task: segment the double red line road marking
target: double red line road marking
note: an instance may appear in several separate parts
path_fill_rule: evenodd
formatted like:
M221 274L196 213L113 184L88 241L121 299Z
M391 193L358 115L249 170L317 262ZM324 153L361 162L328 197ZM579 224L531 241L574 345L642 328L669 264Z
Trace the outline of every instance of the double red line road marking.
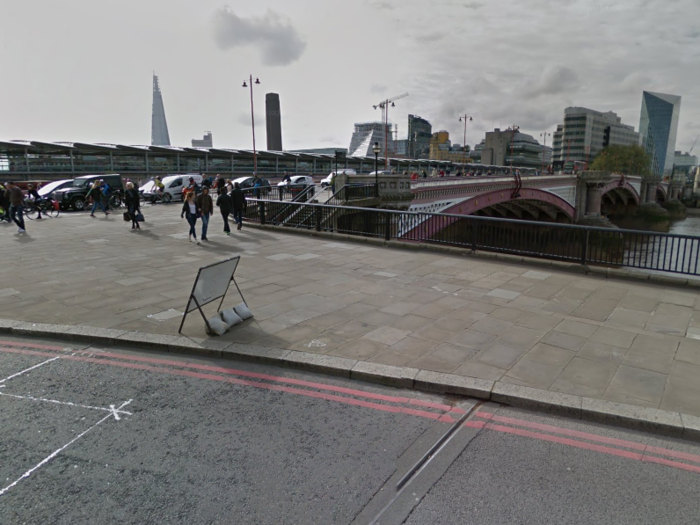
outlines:
M392 413L398 413L422 417L446 423L453 423L465 413L461 408L429 401L399 396L392 396L343 387L210 365L206 365L175 360L131 355L105 351L68 351L61 347L10 341L0 341L0 352L47 357L54 357L58 354L62 360L76 361L221 382L310 397ZM602 453L639 461L659 464L700 474L700 455L692 454L576 430L478 411L473 418L464 423L465 427L494 431Z

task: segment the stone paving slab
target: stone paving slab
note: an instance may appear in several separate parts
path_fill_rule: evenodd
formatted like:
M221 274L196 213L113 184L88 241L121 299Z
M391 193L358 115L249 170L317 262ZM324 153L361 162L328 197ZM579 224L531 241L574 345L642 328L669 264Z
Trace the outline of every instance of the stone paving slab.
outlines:
M11 330L19 321L36 325L35 335L63 331L67 337L87 336L105 328L126 342L141 341L143 333L152 346L164 341L171 347L184 341L177 332L185 303L199 267L233 256L242 255L236 279L255 316L219 338L209 338L196 311L185 322L184 337L216 355L236 345L254 345L248 356L295 360L301 366L331 367L326 363L344 363L341 373L349 375L356 363L399 367L443 374L559 394L589 398L700 417L700 303L694 287L682 288L656 276L640 280L606 278L607 269L593 276L541 264L470 256L456 249L442 252L384 246L249 227L225 237L218 216L210 224L210 243L190 244L177 206L145 207L146 222L142 232L135 232L115 214L106 219L91 219L85 214L62 214L59 218L27 223L28 234L20 236L12 226L0 225L0 238L9 263L0 266L0 328ZM358 368L356 374L378 375L377 368ZM223 306L241 302L233 290ZM409 381L402 371L394 380ZM204 309L212 316L215 305Z

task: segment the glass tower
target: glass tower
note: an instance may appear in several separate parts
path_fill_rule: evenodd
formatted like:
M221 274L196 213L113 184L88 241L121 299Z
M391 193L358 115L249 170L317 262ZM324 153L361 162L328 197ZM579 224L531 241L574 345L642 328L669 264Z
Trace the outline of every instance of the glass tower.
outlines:
M154 73L153 76L153 91L152 114L152 130L151 145L162 146L170 146L169 134L166 120L162 95L159 87L158 78Z
M643 95L639 128L641 144L651 158L651 173L658 177L671 174L674 162L674 155L681 101L680 96L643 91Z

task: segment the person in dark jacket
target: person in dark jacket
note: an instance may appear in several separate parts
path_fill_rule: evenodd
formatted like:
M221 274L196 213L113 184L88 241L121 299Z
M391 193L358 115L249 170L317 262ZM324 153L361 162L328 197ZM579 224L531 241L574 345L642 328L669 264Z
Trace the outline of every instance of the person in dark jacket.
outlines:
M90 216L94 218L95 216L94 214L98 206L102 209L106 216L110 214L109 213L102 202L102 188L99 181L95 181L93 185L86 195L86 199L92 198L93 204L91 211Z
M207 234L209 219L213 213L213 202L211 197L209 194L209 188L205 186L202 188L202 192L196 199L197 206L202 220L202 224L201 241L208 241Z
M194 192L189 192L185 197L181 214L181 218L186 217L190 227L189 234L189 241L191 242L194 236L195 243L199 244L196 235L196 230L195 226L199 213L195 199L195 195Z
M243 210L245 206L245 196L243 191L240 187L240 183L236 182L232 191L231 196L233 212L234 219L237 224L237 229L240 230L242 229L242 216Z
M216 204L219 208L223 219L224 225L224 231L228 236L231 233L228 218L232 210L232 199L230 195L224 191L219 195Z
M42 219L41 211L41 207L43 200L36 189L33 184L28 184L27 189L27 195L33 198L36 209L38 214L37 219Z
M11 219L18 225L18 233L26 233L23 215L24 207L24 195L21 189L13 182L9 182L8 186L10 197L10 206L9 211Z
M217 195L221 195L225 193L226 193L226 182L224 178L219 175L217 175L216 184Z
M132 230L140 230L140 226L137 220L137 215L140 211L139 197L139 193L132 182L128 182L126 185L125 198L125 203L132 222Z

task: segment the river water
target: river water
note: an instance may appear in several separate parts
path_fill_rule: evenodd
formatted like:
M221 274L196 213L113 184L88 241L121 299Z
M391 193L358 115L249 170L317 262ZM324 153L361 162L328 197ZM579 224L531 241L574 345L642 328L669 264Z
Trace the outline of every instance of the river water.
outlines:
M657 269L672 272L700 276L700 216L688 216L685 220L672 223L668 233L677 235L688 236L693 238L676 238L658 237L647 243L634 236L625 249L625 266L636 267L648 271L652 269Z

